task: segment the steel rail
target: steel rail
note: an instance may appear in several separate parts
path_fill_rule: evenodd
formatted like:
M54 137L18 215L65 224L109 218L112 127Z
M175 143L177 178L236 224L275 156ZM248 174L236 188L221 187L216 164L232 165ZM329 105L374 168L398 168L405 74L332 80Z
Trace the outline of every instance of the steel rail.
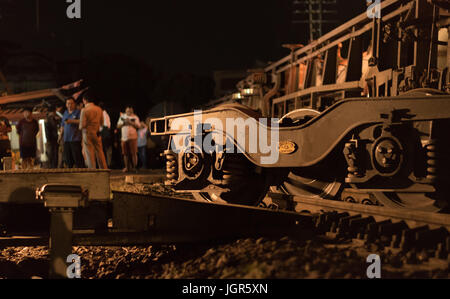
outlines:
M354 214L360 214L368 216L387 218L394 220L402 220L408 223L412 223L416 225L429 225L435 227L444 227L450 231L450 214L443 214L419 211L407 209L396 209L384 207L350 203L339 201L307 198L298 196L294 196L290 198L297 204L296 210L301 211L308 210L308 208L318 211L321 210L344 212L348 212Z

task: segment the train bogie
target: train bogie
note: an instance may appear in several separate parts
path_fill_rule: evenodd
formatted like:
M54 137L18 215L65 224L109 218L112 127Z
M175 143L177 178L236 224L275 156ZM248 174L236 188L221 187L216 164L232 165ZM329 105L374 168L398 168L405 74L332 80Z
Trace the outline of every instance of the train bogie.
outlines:
M381 2L379 18L369 18L365 12L306 46L293 47L290 55L262 69L255 70L237 85L237 93L213 102L209 107L220 105L210 110L152 120L150 125L153 135L171 135L168 154L168 184L178 190L190 190L203 199L256 205L270 186L281 193L422 210L441 211L447 207L448 201L443 195L450 184L446 170L448 166L449 146L445 133L450 127L450 97L447 92L450 85L448 29L450 22L450 11L438 2L421 0L399 1L392 0Z

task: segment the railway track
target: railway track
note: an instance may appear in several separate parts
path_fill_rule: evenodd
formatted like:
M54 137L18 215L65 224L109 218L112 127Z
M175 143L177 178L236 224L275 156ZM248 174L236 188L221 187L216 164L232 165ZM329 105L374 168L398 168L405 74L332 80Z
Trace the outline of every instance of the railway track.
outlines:
M280 237L289 235L298 238L307 239L323 235L327 237L342 240L354 240L362 245L375 244L378 252L387 248L392 252L400 252L412 257L418 252L428 257L446 260L450 249L450 215L412 211L405 212L394 209L335 201L314 199L268 193L268 197L273 201L268 209L235 205L210 203L171 197L142 195L123 192L114 192L113 209L113 227L103 231L89 230L83 231L51 228L50 235L33 236L24 234L20 237L16 236L8 236L0 239L0 247L44 246L52 242L50 247L55 253L50 255L55 258L68 256L73 246L129 246L155 244L196 243L200 242L221 241L228 239L268 236ZM54 273L65 273L65 265L58 265L53 269ZM291 211L281 209L273 210L275 203L295 209Z
M389 248L390 250L408 252L421 251L430 256L446 260L450 251L450 214L441 214L412 210L398 209L328 200L295 196L289 196L278 194L268 194L273 203L285 201L283 205L293 207L298 213L311 215L316 229L316 233L336 238L344 238L358 240L362 242L379 244L381 248Z
M370 205L359 204L328 200L303 198L296 195L293 199L297 205L296 209L300 212L303 211L330 211L347 212L350 214L360 214L363 216L373 216L376 220L380 219L385 220L389 218L395 221L404 221L410 226L428 225L431 227L445 227L446 229L450 229L450 214L441 214L414 210L396 209Z

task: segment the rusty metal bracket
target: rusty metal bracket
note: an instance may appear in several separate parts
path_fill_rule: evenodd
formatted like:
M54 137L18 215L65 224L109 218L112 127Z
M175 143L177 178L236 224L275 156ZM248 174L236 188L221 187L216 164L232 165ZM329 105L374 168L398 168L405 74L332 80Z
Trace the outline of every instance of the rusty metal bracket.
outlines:
M73 219L74 211L78 208L87 206L88 198L88 194L87 190L83 190L81 186L54 184L49 184L43 186L36 191L36 198L44 202L45 207L49 208L51 215L50 238L49 246L50 254L50 262L49 277L57 279L67 278L67 267L66 260L68 256L72 254Z

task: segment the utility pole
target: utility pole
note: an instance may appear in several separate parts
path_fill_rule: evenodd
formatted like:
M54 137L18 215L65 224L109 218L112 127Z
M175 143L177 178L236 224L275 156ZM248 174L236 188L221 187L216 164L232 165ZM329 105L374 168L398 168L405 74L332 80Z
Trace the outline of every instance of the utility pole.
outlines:
M40 28L40 4L39 0L36 0L36 29L39 34Z
M292 0L293 13L292 24L309 24L310 42L319 38L323 35L323 25L327 23L337 23L337 21L332 19L337 15L336 7L337 3L337 0Z

